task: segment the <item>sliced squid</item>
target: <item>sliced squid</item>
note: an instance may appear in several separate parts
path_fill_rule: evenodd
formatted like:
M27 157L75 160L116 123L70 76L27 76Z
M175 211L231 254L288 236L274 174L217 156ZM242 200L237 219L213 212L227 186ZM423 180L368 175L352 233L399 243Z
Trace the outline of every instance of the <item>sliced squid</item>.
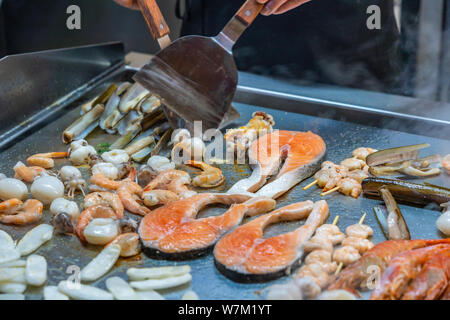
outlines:
M149 290L145 291L136 291L136 293L138 296L140 300L165 300L165 299L162 295L157 292L153 290Z
M73 299L80 300L113 300L114 298L112 294L106 291L92 286L80 284L76 286L66 281L61 281L58 285L58 290L62 293L68 296Z
M25 274L27 283L34 286L41 286L46 282L47 278L47 263L46 259L42 256L38 255L31 255L27 258L27 262L25 270Z
M23 268L0 268L0 282L11 282L12 280L13 279L25 273L25 269Z
M192 290L189 290L185 292L182 297L182 300L199 300L199 298L197 294Z
M4 282L0 283L0 292L5 293L10 293L12 294L17 293L21 294L22 293L26 290L26 284L10 282Z
M116 262L120 255L121 249L120 245L112 244L103 249L89 264L82 269L80 275L82 281L94 281L98 279L108 272L111 268Z
M105 285L106 283L106 288L110 291L117 300L140 300L139 296L134 290L126 281L119 277L111 277L106 280Z
M140 281L131 281L130 284L133 288L140 290L155 290L166 289L176 287L190 282L192 278L191 274L183 274L185 275L171 277L160 279L152 279Z
M42 224L27 232L25 235L19 242L17 246L18 250L22 256L28 255L36 250L41 246L52 238L54 229L53 226L46 224Z
M69 297L59 291L57 286L46 286L43 291L43 294L44 300L69 300Z
M0 265L6 263L16 260L20 258L20 253L16 248L14 241L9 234L1 230L0 231Z
M0 294L0 300L25 300L25 296L23 294L13 293L9 293L7 294Z
M183 265L181 266L168 266L164 267L144 268L131 268L127 270L127 274L130 279L136 281L136 280L157 279L178 276L190 273L191 269L190 265Z
M333 290L329 291L325 291L321 293L318 297L319 300L357 300L357 299L354 295L349 292L345 290Z
M26 261L24 260L22 260L18 259L20 260L15 260L3 263L0 264L0 268L10 268L21 267L25 267L26 265Z

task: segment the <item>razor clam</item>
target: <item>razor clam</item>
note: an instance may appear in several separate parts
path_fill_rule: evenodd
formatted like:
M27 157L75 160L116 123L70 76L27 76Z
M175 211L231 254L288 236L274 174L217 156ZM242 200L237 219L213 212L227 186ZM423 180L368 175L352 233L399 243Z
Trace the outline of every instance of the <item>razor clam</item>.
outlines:
M145 98L141 100L137 108L143 113L146 114L151 113L158 109L158 108L161 109L161 102L159 98L151 94L148 94Z
M79 118L73 123L65 130L64 130L62 138L64 143L69 143L79 136L85 130L89 130L89 128L93 126L100 117L104 110L103 105L98 104L88 112L83 115ZM92 129L93 129L97 126L95 125Z
M146 147L131 155L132 160L136 162L143 163L150 155L154 148L154 146L148 146L150 147Z
M155 137L153 136L148 136L137 140L132 143L124 149L127 154L130 155L130 156L146 147L147 147L155 143Z
M116 131L117 132L122 136L131 131L140 130L140 124L144 117L145 116L141 113L135 110L131 110L115 127Z
M151 156L158 155L164 146L166 146L170 139L172 134L173 130L172 128L168 128L161 137L161 139L160 139L151 153Z
M418 154L418 150L429 147L431 145L424 143L426 144L420 144L401 147L392 148L378 151L371 154L367 156L366 161L367 165L372 166L370 167L388 163L392 164L407 160L413 160L417 159Z
M89 101L81 106L81 115L82 115L88 112L94 107L99 104L103 105L107 102L110 97L117 89L118 88L116 84L111 84L103 93Z
M378 190L385 203L388 214L386 219L387 219L388 232L389 240L411 240L409 229L399 208L393 196L387 187L384 186Z
M142 130L146 130L152 126L156 123L164 119L164 115L165 114L161 113L155 117L152 115L146 115L142 120L138 126L132 129L127 131L124 135L119 138L112 144L111 148L120 149L124 148L127 144L131 142Z
M139 137L135 140L143 140L140 138L149 137L153 137L154 141L160 139L159 137L163 132L167 130L169 126L167 122L166 122L161 125L151 130L148 130L139 135ZM151 153L154 149L155 145L151 147L147 146L132 154L131 157L134 161L141 162L145 160ZM145 139L144 141L141 142L145 142Z
M114 115L113 115L117 109L120 102L120 97L115 91L111 96L107 103L105 107L105 109L100 119L99 124L100 128L104 130L113 118L114 120Z
M118 86L116 91L112 93L107 102L105 108L105 110L102 115L99 122L100 127L104 130L107 128L111 128L113 127L112 123L114 123L116 118L119 113L118 109L120 101L120 97L132 84L128 82L121 82Z
M143 87L138 83L134 83L126 92L122 98L119 105L119 109L122 114L124 114L135 108L139 101L145 97L145 96L150 93Z
M382 178L370 177L363 180L362 185L363 191L366 196L376 197L380 197L379 189L384 186L386 186L397 201L415 204L418 205L426 205L429 203L433 202L439 205L450 201L450 191L440 188L419 184L409 182L401 180Z

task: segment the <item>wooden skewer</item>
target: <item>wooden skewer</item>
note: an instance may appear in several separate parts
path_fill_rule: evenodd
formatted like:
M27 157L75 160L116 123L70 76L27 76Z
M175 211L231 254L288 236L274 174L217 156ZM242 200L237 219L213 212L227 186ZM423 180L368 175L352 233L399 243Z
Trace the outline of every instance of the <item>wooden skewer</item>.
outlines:
M337 215L334 220L332 224L333 225L337 225L337 223L339 219L339 215Z
M319 180L314 180L313 182L302 188L302 190L306 190L310 188L319 182L317 181Z
M338 187L336 187L332 189L322 193L319 195L323 196L327 195L339 190L340 189L339 185Z
M358 224L361 225L362 225L364 221L367 214L365 211L363 215L361 218L362 219L360 219ZM338 266L337 271L336 269L335 275L339 274L339 273L342 269L343 265L342 261Z

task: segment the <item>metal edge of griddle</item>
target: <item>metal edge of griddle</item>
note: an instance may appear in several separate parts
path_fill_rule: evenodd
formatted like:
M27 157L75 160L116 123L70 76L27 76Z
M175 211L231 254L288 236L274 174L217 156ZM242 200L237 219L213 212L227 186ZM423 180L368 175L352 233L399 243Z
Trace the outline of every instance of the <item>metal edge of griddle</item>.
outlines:
M36 56L50 60L49 64L73 63L81 68L80 61L84 59L84 64L95 65L102 65L99 69L97 74L69 92L64 92L65 88L59 88L59 91L65 93L63 96L59 97L49 105L36 105L32 107L31 115L20 123L14 124L15 117L12 119L8 119L13 126L0 135L0 151L4 150L11 146L31 131L47 123L62 113L65 108L88 92L104 82L105 79L124 66L124 48L122 43L118 42L108 43L63 49L51 50L5 57L0 62L4 62L8 59L15 58L24 58L35 59ZM97 56L100 61L89 61L85 60L89 57ZM70 80L70 75L66 74L61 77L66 82L68 77ZM62 59L60 54L67 55ZM26 91L21 94L25 95Z
M450 121L439 119L423 117L418 115L396 112L378 108L347 103L302 95L298 95L290 93L263 89L246 85L238 85L234 101L241 103L308 115L337 120L341 120L388 129L444 139L448 140L450 136Z

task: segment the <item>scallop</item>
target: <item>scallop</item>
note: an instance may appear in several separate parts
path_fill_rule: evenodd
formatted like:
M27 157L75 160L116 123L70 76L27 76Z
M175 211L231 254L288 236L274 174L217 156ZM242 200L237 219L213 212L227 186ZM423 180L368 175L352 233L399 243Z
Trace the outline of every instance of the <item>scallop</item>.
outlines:
M443 233L447 236L450 236L450 211L448 211L444 213L437 219L436 224L437 228Z
M50 211L55 215L63 212L69 214L73 220L77 220L80 214L80 211L76 202L67 200L68 199L62 198L57 198L52 201L52 202L50 206Z
M88 243L96 245L104 245L112 241L116 238L119 233L119 224L116 220L109 218L98 218L92 220L85 229L83 233Z
M90 156L92 155L96 155L97 153L94 147L90 146L91 145L87 145L85 146L81 146L75 149L70 152L69 160L70 160L72 164L77 165L79 165L88 164L90 160Z
M40 201L45 205L51 204L53 200L64 197L64 189L65 189L64 185L58 178L51 176L44 176L36 179L33 183L30 190L34 198Z
M0 199L3 200L8 200L14 198L20 199L21 200L25 200L27 197L28 193L28 189L26 185L21 181L17 179L11 178L0 179Z
M92 168L92 174L98 174L100 173L108 179L114 180L118 179L119 175L119 170L114 164L106 162L102 162L102 163L95 164Z
M123 163L129 161L129 155L123 150L119 149L115 149L108 152L103 153L102 155L102 159L106 162L117 165L121 163Z

